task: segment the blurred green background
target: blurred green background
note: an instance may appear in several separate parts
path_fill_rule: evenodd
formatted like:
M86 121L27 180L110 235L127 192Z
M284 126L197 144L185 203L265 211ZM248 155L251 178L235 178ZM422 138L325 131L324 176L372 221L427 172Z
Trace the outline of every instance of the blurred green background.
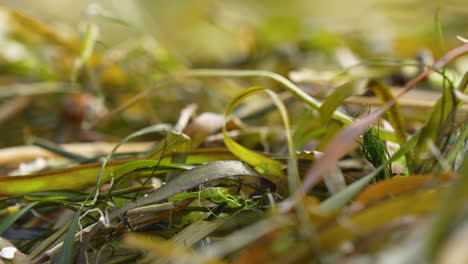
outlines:
M13 0L0 2L4 5L16 8L49 24L75 29L81 23L92 20L100 25L102 40L110 44L118 43L137 36L143 32L151 34L168 49L177 54L189 64L226 63L246 55L254 49L266 49L280 46L295 45L299 40L303 44L325 49L338 41L344 40L358 46L356 50L365 51L371 55L412 56L422 48L430 48L439 55L437 36L434 24L436 9L440 6L440 21L443 26L448 49L457 44L456 36L468 32L468 0L429 1L419 0L356 0L352 1L336 0L294 0L288 1L270 0L240 1L236 0L220 1L205 0L165 1L142 0L138 1L70 1L52 0L32 1ZM131 24L132 28L108 19L89 15L98 11Z
M89 25L94 23L99 32L94 49L97 55L87 62L78 74L78 91L98 99L110 110L116 109L133 96L178 69L191 68L204 68L264 69L291 77L291 72L305 69L315 71L310 75L318 81L302 84L305 89L319 88L331 90L333 84L327 83L331 77L354 62L346 62L350 54L360 59L386 58L397 59L416 59L421 53L436 59L448 50L461 44L457 36L468 38L468 0L429 1L409 0L360 0L350 1L328 0L315 1L297 0L285 1L273 0L241 1L237 0L217 1L210 0L160 1L84 1L43 0L39 1L3 0L0 4L19 12L28 18L36 19L48 27L46 31L6 12L0 12L0 91L4 94L0 99L0 125L8 124L9 128L1 134L0 147L25 144L31 136L39 136L55 141L71 121L75 122L69 130L75 130L84 124L72 120L63 113L69 102L79 105L81 97L70 95L75 92L70 85L82 43ZM146 125L163 122L176 123L181 109L192 103L198 104L200 112L208 111L222 113L232 96L252 83L219 80L192 81L168 85L154 91L136 107L130 108L114 117L107 123L100 123L94 129L106 136L98 139L115 141L133 131ZM465 71L468 60L466 55L451 66L461 74ZM1 112L18 103L23 105L6 119L1 119ZM18 99L18 84L28 86L27 99ZM262 79L253 83L275 89L275 84ZM44 92L43 82L52 82L55 92ZM301 116L304 108L291 108L293 119ZM55 35L74 40L70 45L53 39ZM435 17L438 15L444 38L439 38ZM386 72L372 77L386 78L394 72ZM411 74L402 76L407 80L415 75ZM84 107L97 105L93 100ZM82 139L72 138L61 142L68 142ZM66 88L56 84L65 83Z

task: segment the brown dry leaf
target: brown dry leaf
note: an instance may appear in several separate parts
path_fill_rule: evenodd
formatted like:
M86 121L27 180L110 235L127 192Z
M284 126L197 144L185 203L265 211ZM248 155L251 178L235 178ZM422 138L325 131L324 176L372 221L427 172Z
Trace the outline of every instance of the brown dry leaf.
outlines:
M288 226L283 226L268 233L250 245L237 256L232 263L237 264L266 263L288 263L296 261L303 258L305 255L310 254L310 245L302 243L297 243L295 236L296 232ZM341 212L339 210L332 213L324 213L323 211L319 210L320 200L315 197L309 196L302 196L301 202L306 209L310 219L310 222L314 224L314 226L321 226L334 221Z
M440 187L409 193L408 193L376 204L359 211L349 216L345 216L338 218L336 223L324 227L319 232L320 245L326 250L331 250L335 249L344 243L350 241L360 238L389 223L408 216L422 216L432 212L436 209L434 205L438 202L443 193L444 189Z
M364 205L384 199L393 196L412 191L416 190L422 187L440 182L444 182L450 179L450 174L444 174L439 176L425 175L401 176L396 176L390 179L382 181L372 185L370 185L355 199L354 204Z
M273 263L277 256L272 252L270 248L273 242L278 239L281 233L281 230L276 230L267 234L258 240L249 247L242 252L231 264L240 264L263 263Z
M128 245L132 247L140 249L144 249L161 258L167 258L173 260L182 261L185 263L222 263L222 261L215 259L209 258L205 258L194 253L189 249L179 245L175 245L173 242L154 237L147 236L134 233L130 233L126 235L124 242ZM158 259L153 259L152 263L156 263Z
M327 224L328 223L335 221L336 218L342 213L341 210L337 210L332 212L324 212L324 211L320 209L320 201L318 198L309 196L303 196L301 202L304 206L306 209L309 216L310 222L314 224L314 226L322 226Z

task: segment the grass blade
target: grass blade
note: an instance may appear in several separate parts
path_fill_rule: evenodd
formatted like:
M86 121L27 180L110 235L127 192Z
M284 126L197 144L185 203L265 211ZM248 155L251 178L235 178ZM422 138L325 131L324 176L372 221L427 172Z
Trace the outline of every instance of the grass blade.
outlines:
M22 216L27 213L30 209L37 205L40 202L34 202L30 203L24 207L16 213L6 217L0 222L0 236L4 232L14 223Z
M186 74L192 77L235 77L239 78L252 77L267 77L272 79L280 83L290 92L300 100L302 101L312 108L317 110L321 106L320 102L316 100L306 93L300 88L289 80L282 76L278 74L272 72L256 70L240 70L206 69L198 69L196 70L191 70ZM352 122L351 118L345 114L341 112L335 111L332 116L332 118L344 124L348 124Z
M73 263L74 254L75 236L76 231L78 227L78 223L80 219L81 213L81 209L79 209L75 214L65 237L64 243L58 259L57 262L58 263L62 264Z
M332 93L327 96L325 100L320 106L318 110L320 113L322 122L328 121L329 119L340 105L342 104L345 99L355 94L359 93L361 89L360 85L362 80L358 80L358 82L348 82L334 89Z
M228 135L227 130L225 125L223 128L224 142L227 148L234 154L247 163L255 168L260 174L264 175L274 182L277 182L281 177L283 175L282 170L285 167L283 163L269 158L248 149L242 146L236 142ZM258 87L253 87L247 89L243 91L233 98L226 108L224 114L226 119L237 105L238 105L245 99L253 95L267 91L266 89Z

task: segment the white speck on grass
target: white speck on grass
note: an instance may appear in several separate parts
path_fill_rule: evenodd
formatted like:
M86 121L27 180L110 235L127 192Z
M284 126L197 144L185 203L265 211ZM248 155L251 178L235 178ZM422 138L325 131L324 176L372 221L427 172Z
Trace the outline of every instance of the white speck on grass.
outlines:
M2 248L0 252L0 257L6 259L13 259L15 254L18 250L14 247L4 247L6 248Z

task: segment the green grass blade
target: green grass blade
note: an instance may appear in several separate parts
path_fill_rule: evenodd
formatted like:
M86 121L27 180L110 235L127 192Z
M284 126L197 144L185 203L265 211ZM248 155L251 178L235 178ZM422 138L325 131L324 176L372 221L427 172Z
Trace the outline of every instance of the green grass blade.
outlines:
M235 70L213 69L198 69L196 70L190 70L187 74L192 77L235 77L239 78L252 77L265 77L270 78L280 83L290 92L297 98L305 103L312 108L317 110L321 106L320 102L313 98L296 85L289 80L282 76L273 72L257 70ZM352 119L347 115L343 113L335 111L332 116L336 120L344 124L348 124L352 122Z
M231 152L244 161L255 168L259 173L264 175L271 176L269 179L275 182L282 176L282 169L285 167L283 163L271 159L260 154L250 150L242 146L231 138L228 134L225 125L223 128L224 142L226 146ZM237 105L238 105L245 99L253 95L267 91L266 89L258 87L252 87L243 91L233 98L227 106L224 113L226 119Z
M78 74L80 70L83 66L85 64L88 62L93 52L95 44L98 38L99 32L98 26L95 24L89 24L87 28L80 52L80 56L78 60L77 60L75 64L71 75L71 79L72 83L76 83L77 82Z
M285 105L278 95L272 91L266 89L266 91L270 96L273 100L277 107L283 121L283 125L285 126L288 149L289 158L288 167L288 177L290 193L292 193L299 188L300 182L299 173L296 150L294 146L294 142L293 137L291 131L289 116L288 112Z
M406 131L406 128L402 112L399 105L393 95L389 86L384 83L380 81L376 81L374 80L369 83L370 88L377 96L380 100L384 103L391 101L396 102L391 106L389 108L385 114L393 128L395 129L396 135L398 139L398 143L401 145L405 143L408 135Z
M59 256L57 263L64 264L73 263L75 244L75 234L78 227L78 223L80 219L81 213L81 209L79 209L75 214L65 237L64 243Z
M37 205L40 202L33 202L24 207L16 213L8 216L3 219L0 223L0 236L4 232L14 223L22 216L27 213L30 209Z
M468 138L468 125L466 124L465 124L462 130L455 143L452 147L448 154L446 156L445 161L453 167L454 167L457 157L461 154L463 150L463 146Z
M109 217L111 220L131 209L142 206L154 203L157 203L172 196L211 181L228 177L245 176L252 176L257 177L259 176L256 171L243 162L239 161L217 161L204 164L183 173L179 175L147 196L133 202L128 203L121 207L116 209Z
M99 193L99 186L101 186L101 178L105 168L108 162L112 157L119 147L123 144L134 138L144 135L152 133L160 132L164 132L170 129L171 127L170 125L164 124L157 124L152 126L146 127L130 134L120 141L104 159L97 175L95 188L94 189L90 194L90 199L94 192L94 194L96 198Z
M423 159L418 157L424 156L429 150L427 143L428 141L433 142L437 142L439 137L449 126L454 125L450 122L453 122L454 112L456 108L456 99L453 92L450 88L446 87L441 98L439 99L429 115L424 125L420 130L422 131L420 138L413 151L415 154L413 168L421 168L428 160L427 158Z
M186 72L186 75L193 77L232 77L236 78L259 77L265 77L273 79L281 84L292 94L301 101L313 109L317 110L321 107L321 103L309 95L294 83L279 74L267 71L255 70L237 70L215 69L194 69ZM353 122L352 118L346 114L339 111L334 111L331 118L344 125L347 125ZM383 139L395 142L396 138L394 131L382 130L381 135Z
M325 100L320 106L318 110L320 114L322 122L328 121L337 110L336 110L343 102L348 97L358 93L360 89L360 83L363 80L358 80L358 82L348 82L334 89L332 93L327 96Z

